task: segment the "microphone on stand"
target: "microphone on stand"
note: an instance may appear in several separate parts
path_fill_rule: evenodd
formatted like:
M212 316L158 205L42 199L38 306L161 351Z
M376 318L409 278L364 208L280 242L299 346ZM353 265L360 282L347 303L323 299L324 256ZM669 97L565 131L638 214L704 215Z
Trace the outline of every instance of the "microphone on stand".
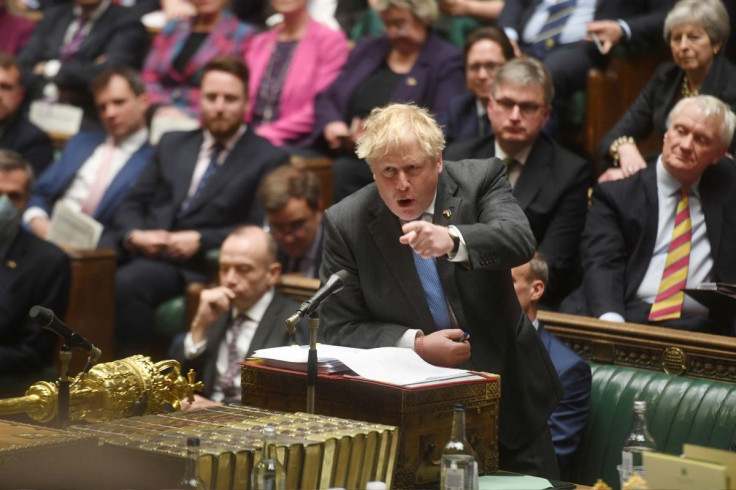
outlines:
M31 307L28 315L41 327L52 332L65 339L66 343L69 347L80 347L89 353L88 360L82 372L87 373L97 362L101 355L101 350L95 346L88 340L76 332L56 317L52 310L38 305Z
M344 283L350 274L345 270L340 270L330 276L326 283L310 298L302 303L297 311L285 321L286 323L290 338L294 339L294 330L297 323L300 319L316 310L329 296L343 289Z

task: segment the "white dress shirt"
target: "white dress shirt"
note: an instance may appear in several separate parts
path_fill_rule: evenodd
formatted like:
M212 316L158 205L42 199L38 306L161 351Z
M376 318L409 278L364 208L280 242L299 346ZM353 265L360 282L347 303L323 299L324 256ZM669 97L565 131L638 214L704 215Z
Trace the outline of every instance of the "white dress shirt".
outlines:
M651 259L643 279L637 290L636 298L652 305L657 296L673 231L677 205L680 199L682 184L673 177L665 170L660 156L656 164L658 203L658 222L656 239ZM692 230L691 248L686 287L691 288L703 283L712 281L713 262L699 190L700 179L690 186L691 192L688 200ZM686 295L682 311L683 315L708 314L707 308ZM600 319L611 321L626 321L621 313L609 312L600 316Z
M274 296L274 289L271 288L249 309L244 313L246 317L236 344L239 358L244 360L250 353L252 340L263 317ZM228 329L219 346L216 364L217 375L216 379L225 374L229 367L229 346L233 340L232 331ZM187 332L184 341L184 350L186 359L191 360L202 354L207 346L207 337L195 345L192 340L191 333ZM224 395L220 386L215 386L211 400L216 401L223 401ZM240 385L240 371L236 371L234 379L235 386ZM234 307L231 313L233 319L240 314Z
M109 145L113 145L112 139L109 135L103 143L98 146L85 162L81 165L72 181L60 198L63 201L73 209L81 212L83 204L89 197L99 169L103 164L109 150ZM112 154L112 160L110 170L107 174L106 188L130 159L134 153L144 145L148 139L148 130L144 128L126 137L119 145L113 147ZM40 207L31 207L24 212L23 222L28 224L35 218L49 219L48 213Z

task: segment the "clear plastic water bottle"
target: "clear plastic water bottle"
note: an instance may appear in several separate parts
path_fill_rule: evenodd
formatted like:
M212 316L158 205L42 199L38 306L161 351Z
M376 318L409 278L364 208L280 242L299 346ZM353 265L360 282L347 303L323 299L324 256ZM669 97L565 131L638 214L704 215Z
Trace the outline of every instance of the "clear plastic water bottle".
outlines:
M189 437L187 440L187 452L185 473L180 483L180 487L183 489L206 489L206 486L200 477L199 472L199 462L200 440L196 437Z
M441 454L441 475L440 486L442 490L478 490L478 471L477 458L473 449L465 437L465 404L454 404L453 420L451 437L444 447Z
M633 416L630 433L626 438L623 444L622 451L622 460L621 471L622 481L627 481L635 471L643 478L645 479L642 452L656 451L656 444L654 439L649 432L646 417L646 401L634 401Z
M277 457L275 440L276 430L275 426L266 426L264 429L264 438L263 447L260 460L254 467L253 471L252 490L285 490L285 471L283 465L279 462Z

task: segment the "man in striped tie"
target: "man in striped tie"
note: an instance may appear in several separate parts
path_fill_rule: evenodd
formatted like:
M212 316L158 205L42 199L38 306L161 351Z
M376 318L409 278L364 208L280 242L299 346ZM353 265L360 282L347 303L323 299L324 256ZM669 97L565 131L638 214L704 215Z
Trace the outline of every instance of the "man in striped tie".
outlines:
M583 264L585 275L583 286L564 301L562 311L592 315L604 320L648 323L689 330L733 335L732 322L727 312L708 308L690 298L683 290L714 282L736 283L736 256L732 252L736 239L736 196L733 192L736 181L736 168L732 160L724 158L736 125L736 117L724 103L712 96L699 96L681 100L671 111L661 156L656 164L634 176L620 181L601 184L595 189L583 239Z

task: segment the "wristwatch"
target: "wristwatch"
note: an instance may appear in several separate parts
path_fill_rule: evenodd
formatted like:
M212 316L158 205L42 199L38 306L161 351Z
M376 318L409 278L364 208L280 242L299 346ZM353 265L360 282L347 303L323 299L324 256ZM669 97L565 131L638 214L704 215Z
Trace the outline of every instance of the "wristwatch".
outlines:
M452 226L448 226L447 229L448 233L453 241L453 247L448 255L453 255L457 253L459 249L460 245L460 234L456 227Z

